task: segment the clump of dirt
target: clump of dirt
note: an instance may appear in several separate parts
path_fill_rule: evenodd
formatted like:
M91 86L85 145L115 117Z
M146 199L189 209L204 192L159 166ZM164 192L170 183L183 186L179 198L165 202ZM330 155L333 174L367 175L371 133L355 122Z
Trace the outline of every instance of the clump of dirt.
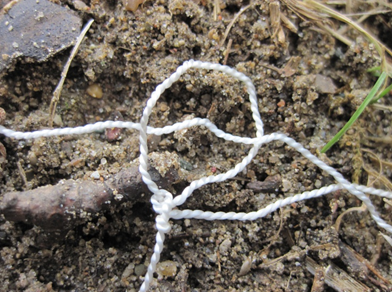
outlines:
M217 1L199 1L171 0L146 1L134 12L126 11L122 1L78 1L52 1L76 12L84 22L91 18L95 20L72 63L56 111L55 126L72 127L105 120L119 113L125 121L139 121L147 99L156 87L187 59L194 59L227 64L246 74L255 84L266 133L283 132L296 140L355 182L367 184L368 175L362 171L361 136L373 134L388 135L390 131L388 115L382 111L368 112L327 155L318 152L345 123L361 102L377 79L365 70L380 63L380 58L363 37L352 31L350 37L356 41L348 48L311 22L303 19L281 1L279 9L287 21L277 24L270 17L270 1L253 1L248 8L237 15L248 4L239 0ZM369 272L364 276L351 270L349 265L341 259L339 241L343 241L368 260L380 256L374 264L377 270L390 281L391 251L387 245L377 246L378 227L367 213L348 213L338 233L333 223L344 210L361 205L357 199L342 191L286 207L264 219L253 222L185 220L172 221L172 230L167 238L152 291L237 291L265 289L271 291L310 291L314 277L306 268L306 258L310 257L323 267L333 263L345 269L351 277L374 290L390 286ZM103 211L65 234L48 232L28 222L12 223L0 217L1 291L52 291L135 291L139 289L149 261L155 239L155 214L144 193L140 200L128 201ZM78 136L67 136L21 141L0 137L7 151L7 164L2 167L0 192L22 191L57 183L62 179L89 180L96 170L103 175L116 174L123 168L136 164L139 153L138 132L127 130L110 140L105 132ZM278 141L264 146L249 167L235 179L206 186L195 192L181 208L221 211L249 212L257 210L289 194L298 193L329 185L333 180L291 148ZM159 127L198 116L208 118L221 129L235 135L255 137L255 129L244 86L223 73L191 70L161 96L151 116L150 126ZM0 78L0 105L6 112L5 127L21 131L31 131L48 127L50 101L69 53L69 49L40 64L21 58ZM182 178L169 187L176 194L197 178L229 170L247 154L250 147L222 141L202 126L159 137L150 136L151 166L163 171L167 160L176 157ZM247 183L268 180L280 176L273 189L254 189ZM376 204L384 219L391 221L390 205L377 198ZM388 149L372 145L374 151L385 160L391 159ZM99 96L87 93L93 84L101 89ZM226 29L237 14L236 19L226 37ZM297 28L296 33L286 25L289 21Z

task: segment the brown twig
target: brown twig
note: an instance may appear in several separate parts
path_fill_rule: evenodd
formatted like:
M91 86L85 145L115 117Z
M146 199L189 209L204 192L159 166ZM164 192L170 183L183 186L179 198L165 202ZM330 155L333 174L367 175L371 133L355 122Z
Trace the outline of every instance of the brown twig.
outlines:
M223 65L227 65L227 61L230 53L230 51L233 41L232 39L229 39L225 54L224 61L223 60Z
M68 230L76 226L84 223L96 216L100 211L117 204L118 202L122 203L126 201L144 201L149 199L149 196L141 196L141 194L149 192L142 180L137 167L132 167L124 169L115 175L109 178L105 181L86 181L64 180L53 186L46 186L31 190L20 192L11 192L5 194L3 200L0 204L0 214L3 214L7 220L17 222L23 222L36 225L41 227L47 231ZM170 169L163 178L156 169L151 168L150 173L156 183L161 187L165 188L179 178L176 170Z

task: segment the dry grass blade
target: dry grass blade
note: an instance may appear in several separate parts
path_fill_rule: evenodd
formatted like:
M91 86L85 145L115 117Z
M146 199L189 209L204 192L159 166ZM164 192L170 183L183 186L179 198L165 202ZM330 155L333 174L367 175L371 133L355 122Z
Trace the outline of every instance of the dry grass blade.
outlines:
M65 65L61 74L61 78L53 94L49 109L49 127L53 127L53 122L56 110L56 107L59 100L66 76L68 72L71 63L76 54L81 43L85 35L89 29L94 20L90 19L84 27L81 32L74 47L71 52L70 56L67 61Z
M329 26L321 24L319 26L323 29L327 31L329 33L334 37L340 41L348 46L351 46L353 43L353 41L346 37L342 34L332 29Z
M313 9L308 8L310 7L305 6L303 2L302 1L290 0L282 0L283 3L299 17L304 20L310 20L317 23L318 23L326 18L321 16L322 15Z
M287 17L282 13L281 12L280 17L283 25L284 25L291 31L294 33L298 33L298 29L296 25L287 18L289 17Z
M323 268L322 266L317 264L313 259L308 256L306 259L306 266L308 271L314 275L317 270L323 269L325 276L325 283L337 291L371 291L371 289L362 283L357 281L353 278L349 276L346 272L333 264L330 264L327 268Z
M214 21L217 21L218 19L218 17L221 13L220 5L220 1L218 0L214 0L213 7L214 8L213 11Z
M271 38L273 38L277 35L280 28L280 19L281 21L280 15L281 15L280 11L280 7L279 2L271 2L269 6L270 10L271 26L272 30L272 34Z
M363 162L362 166L365 171L367 172L369 177L373 177L374 178L374 182L372 182L372 186L376 181L380 183L387 188L387 189L392 190L392 184L390 180L382 173L383 171L383 166L392 166L389 162L381 160L376 154L371 151L367 149L362 148L361 151L366 153L369 154L370 159L371 159L375 161L379 164L379 171L377 171L370 166Z
M327 14L332 17L349 25L359 32L363 34L371 43L373 43L377 51L382 59L382 63L383 71L389 72L392 70L386 70L388 65L386 61L385 51L392 56L392 51L379 41L378 39L356 22L346 16L335 10L317 1L313 0L305 0L305 4L311 9L316 9L322 12Z

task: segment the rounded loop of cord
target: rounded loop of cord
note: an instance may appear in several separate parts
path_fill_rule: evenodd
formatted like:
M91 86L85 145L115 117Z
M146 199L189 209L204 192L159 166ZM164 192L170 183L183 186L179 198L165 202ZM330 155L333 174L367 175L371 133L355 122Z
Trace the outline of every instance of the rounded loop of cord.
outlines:
M277 209L283 205L293 201L302 200L317 197L338 188L338 185L328 187L290 197L282 201L278 201L259 211L243 214L231 212L227 213L221 212L214 213L197 210L172 211L173 205L178 206L184 203L193 192L195 190L206 184L225 180L235 176L239 172L243 170L253 159L262 145L273 140L279 140L284 142L298 151L311 161L326 171L335 178L339 182L341 187L346 189L365 203L374 220L382 227L390 231L392 227L380 218L369 198L365 199L366 195L356 188L343 178L341 174L327 165L312 154L300 144L283 134L275 133L268 135L264 135L263 123L259 113L255 88L250 78L232 68L222 65L190 60L186 62L181 66L153 92L151 99L147 103L147 107L154 106L161 93L179 79L182 74L191 67L210 70L216 70L221 71L245 83L246 84L251 104L252 116L255 122L257 138L252 141L253 146L246 157L232 169L223 174L207 176L193 182L178 196L170 201L170 206L166 203L159 203L155 197L151 199L155 211L159 214L156 219L156 226L158 230L158 234L166 234L170 229L170 223L168 222L171 217L176 217L176 219L187 218L196 218L208 220L220 219L221 220L253 220L264 217ZM140 291L147 291L152 280L151 271L155 271L156 264L155 259L160 257L163 246L163 241L156 244L161 247L155 250L144 282ZM224 139L232 137L228 134L215 128L206 121L204 124L210 128L215 133ZM146 113L151 112L152 108L144 112ZM147 132L147 124L145 128ZM240 143L240 139L236 139Z
M293 139L281 133L275 133L264 135L262 122L258 106L255 88L250 78L230 67L206 62L189 60L177 69L173 74L157 87L147 102L140 123L113 121L100 122L74 128L48 129L31 132L18 132L0 126L0 134L17 139L28 139L58 135L81 134L89 133L107 128L116 127L134 129L140 131L140 163L139 170L145 183L153 194L151 200L154 211L158 214L156 218L156 227L158 231L156 235L156 241L144 281L140 288L142 292L148 291L162 251L164 247L165 234L169 232L171 228L170 219L184 219L189 218L209 220L253 220L264 217L282 207L300 201L318 197L340 189L345 189L364 203L367 207L369 213L379 226L392 234L392 226L381 218L371 200L366 194L378 196L392 199L392 193L382 190L351 183L332 167L322 161ZM257 211L246 213L224 212L208 212L200 210L179 210L174 208L183 204L194 191L204 185L223 181L233 177L245 168L253 159L262 145L272 141L281 141L297 151L317 166L333 177L339 183L295 195L291 195L272 203ZM154 106L162 93L181 77L191 67L208 70L217 70L225 73L244 83L246 86L251 104L252 116L255 122L256 130L256 138L242 137L226 133L218 128L209 119L196 118L161 128L153 128L148 126L148 120ZM191 127L192 126L205 126L218 137L228 141L247 144L252 146L247 155L232 169L224 173L203 177L193 182L179 195L174 198L170 192L159 188L151 178L148 172L148 157L147 134L155 134L160 135Z
M157 86L147 103L140 121L140 163L139 170L145 183L153 194L151 201L155 212L159 214L156 219L156 227L159 233L165 234L170 231L171 226L169 222L170 217L170 213L175 205L179 205L184 202L195 190L206 184L225 180L234 176L245 168L252 160L261 146L257 144L253 146L250 152L234 169L230 170L225 173L218 176L210 176L191 183L191 186L186 188L181 195L176 198L176 203L173 202L172 195L164 194L153 181L147 170L148 168L148 146L147 142L148 120L153 108L163 92L171 86L175 82L190 68L194 68L220 71L241 81L246 85L251 105L252 116L255 122L256 128L256 136L261 138L264 134L263 124L258 107L258 103L255 88L250 78L234 69L227 66L205 62L189 60L181 66L168 78L164 82ZM148 288L152 279L152 271L155 271L155 260L151 260L144 282L140 291L147 291ZM159 249L155 249L152 258L159 258L163 245L162 241Z

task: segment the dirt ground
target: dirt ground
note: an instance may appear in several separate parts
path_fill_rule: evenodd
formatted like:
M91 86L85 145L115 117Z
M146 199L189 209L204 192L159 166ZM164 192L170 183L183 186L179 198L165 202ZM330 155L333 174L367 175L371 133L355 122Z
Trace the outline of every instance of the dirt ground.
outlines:
M193 0L147 0L134 12L126 10L123 2L115 0L93 1L52 1L67 8L86 23L92 17L94 21L69 69L57 108L54 127L71 127L112 119L138 122L151 91L185 61L191 59L227 64L249 76L255 84L266 133L281 132L289 135L343 174L349 181L388 189L388 183L379 179L381 173L387 180L392 174L387 162L381 169L376 157L385 162L392 161L389 136L391 132L390 108L370 107L340 141L324 155L320 149L337 133L358 107L378 78L366 71L380 64L380 57L364 36L349 29L344 34L353 41L351 46L341 43L320 27L317 22L292 11L293 1ZM345 210L362 205L359 200L342 190L319 198L285 207L265 218L252 222L187 220L172 220L172 230L168 235L151 291L324 291L340 291L323 284L322 276L315 277L307 267L313 262L319 273L329 266L346 272L348 277L363 284L357 291L388 291L392 286L392 248L380 235L381 230L366 212L348 212L337 226L336 221ZM28 222L11 222L0 216L0 291L137 291L143 280L155 240L155 216L146 194L90 214L85 221L52 231ZM41 186L54 185L63 180L94 181L97 175L103 181L126 167L137 165L139 148L137 131L125 130L113 139L106 132L18 141L0 136L6 151L0 174L0 199L8 192L31 190ZM252 212L286 196L333 184L334 180L283 143L275 142L264 146L251 164L233 180L206 186L195 192L181 208L218 211ZM239 136L254 137L255 131L248 100L242 84L220 73L192 69L163 94L152 114L150 126L159 127L194 117L207 117L222 130ZM49 104L71 50L71 46L40 63L29 57L18 57L0 73L0 105L6 112L5 127L21 131L29 131L48 128ZM195 128L159 137L150 137L151 164L156 168L170 159L177 161L179 176L169 187L170 192L178 193L196 178L229 170L247 154L250 147L222 141L204 128ZM362 25L390 46L391 13L370 15ZM391 204L379 198L372 198L383 219L392 223ZM352 13L366 12L375 7L355 0ZM344 25L330 21L329 25L335 29L344 29ZM278 20L270 14L277 9L283 15ZM388 107L391 102L388 95L380 102ZM346 13L345 6L333 6L342 13ZM265 182L259 190L252 182ZM227 33L229 24L244 7ZM334 276L340 287L343 276Z

